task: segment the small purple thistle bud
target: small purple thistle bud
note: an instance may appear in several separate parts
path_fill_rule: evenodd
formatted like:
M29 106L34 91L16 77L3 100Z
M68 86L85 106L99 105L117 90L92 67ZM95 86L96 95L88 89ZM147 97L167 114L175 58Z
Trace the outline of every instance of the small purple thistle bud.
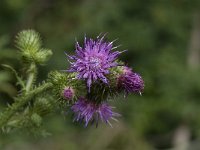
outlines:
M65 87L62 93L63 98L67 100L71 100L74 96L74 92L73 88L69 87Z
M112 127L112 126L109 120L112 119L116 121L118 121L113 117L117 117L121 115L120 114L113 112L112 109L113 107L110 106L106 103L97 104L84 98L79 98L79 99L71 108L74 114L74 121L80 122L84 122L86 127L88 126L89 122L96 122L96 126L98 123L99 119L101 119L101 121L107 123Z
M139 74L133 72L132 69L128 68L129 67L124 66L122 72L123 73L119 75L118 80L118 87L121 89L125 90L126 94L134 92L139 93L141 96L141 94L144 89L144 82L142 78Z

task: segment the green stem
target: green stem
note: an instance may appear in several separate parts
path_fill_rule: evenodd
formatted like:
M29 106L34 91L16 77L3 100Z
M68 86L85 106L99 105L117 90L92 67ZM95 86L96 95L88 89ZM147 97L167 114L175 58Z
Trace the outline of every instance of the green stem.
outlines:
M36 67L35 63L31 63L30 67L28 71L29 71L29 73L26 85L26 92L30 91L31 88L34 80L35 78L36 71Z
M10 118L21 108L30 101L31 101L34 96L40 93L45 91L46 90L51 88L52 86L52 84L50 83L46 83L37 88L29 92L29 93L17 98L15 102L2 113L0 117L0 128L1 128L5 125L6 125Z

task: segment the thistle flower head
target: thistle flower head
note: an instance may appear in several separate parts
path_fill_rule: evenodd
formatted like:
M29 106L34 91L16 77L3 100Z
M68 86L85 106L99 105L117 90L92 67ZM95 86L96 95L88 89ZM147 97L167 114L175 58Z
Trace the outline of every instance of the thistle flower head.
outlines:
M71 108L74 114L74 121L82 122L86 123L85 124L86 127L90 121L91 122L96 121L94 122L98 123L98 120L101 119L101 121L107 123L111 126L112 126L109 120L111 119L116 120L114 117L119 116L121 115L112 111L112 107L110 106L106 103L97 104L84 98L80 98Z
M123 67L122 73L118 78L118 87L121 89L125 90L126 94L134 92L139 93L141 93L143 91L144 87L144 82L142 78L138 73L134 73L131 69L127 67Z
M71 100L74 96L74 89L70 87L65 87L62 93L63 98L69 100Z
M108 42L104 41L104 36L100 37L102 38L98 37L94 40L92 39L87 39L85 36L84 45L82 48L77 41L76 46L76 54L72 56L68 56L71 61L72 59L71 65L70 72L77 72L77 78L79 79L83 79L87 81L87 87L90 89L92 82L94 82L99 79L105 83L108 83L108 80L105 75L109 73L109 69L118 65L115 61L121 52L118 51L112 52L112 50L117 47L113 47L113 42Z

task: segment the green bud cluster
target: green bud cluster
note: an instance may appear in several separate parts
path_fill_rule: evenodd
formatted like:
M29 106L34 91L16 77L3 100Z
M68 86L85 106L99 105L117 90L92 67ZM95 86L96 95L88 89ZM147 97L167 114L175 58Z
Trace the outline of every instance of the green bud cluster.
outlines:
M8 105L8 107L1 113L0 118L0 127L3 132L9 132L14 129L25 129L35 134L40 132L41 134L46 133L42 129L43 120L45 116L49 114L56 109L54 99L51 94L52 84L49 82L42 81L44 82L41 84L35 84L37 76L37 65L41 65L45 63L49 59L52 54L52 51L48 49L42 47L41 37L36 31L32 30L24 30L17 35L16 40L16 47L20 50L19 53L23 62L23 71L27 74L23 75L19 72L15 70L15 69L8 65L4 65L4 67L10 70L15 76L17 80L17 85L20 85L19 93L14 99L13 103Z
M16 38L16 44L17 48L21 51L20 53L22 57L22 60L26 62L34 62L38 64L43 64L49 59L52 54L52 51L48 49L42 48L42 44L40 34L36 32L33 30L26 30L19 33Z

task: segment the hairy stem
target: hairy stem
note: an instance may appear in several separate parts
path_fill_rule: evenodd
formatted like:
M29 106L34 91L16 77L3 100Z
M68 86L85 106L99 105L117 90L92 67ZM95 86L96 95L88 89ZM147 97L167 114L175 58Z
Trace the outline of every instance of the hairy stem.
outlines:
M52 84L50 83L46 83L33 90L29 92L29 93L17 98L15 102L2 113L0 117L0 128L1 128L6 125L10 118L21 108L30 101L31 101L34 96L43 92L46 90L51 88L52 86Z
M36 67L35 63L31 63L30 67L28 71L29 71L29 73L26 85L26 92L30 91L31 88L34 80L35 78L36 71Z

